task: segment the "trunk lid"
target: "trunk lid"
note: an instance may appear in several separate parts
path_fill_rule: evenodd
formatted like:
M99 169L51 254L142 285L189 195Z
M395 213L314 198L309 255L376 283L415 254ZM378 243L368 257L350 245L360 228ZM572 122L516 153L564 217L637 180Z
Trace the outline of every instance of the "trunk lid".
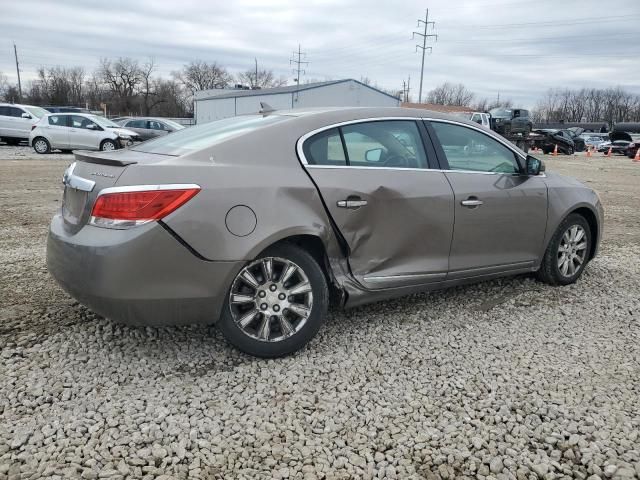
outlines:
M69 233L74 234L87 224L90 218L92 208L100 191L116 185L119 178L130 165L141 163L154 163L167 158L161 155L153 155L127 150L120 150L112 152L102 152L80 151L75 152L75 161L66 171L63 179L64 187L62 210L62 214L65 221L65 227Z

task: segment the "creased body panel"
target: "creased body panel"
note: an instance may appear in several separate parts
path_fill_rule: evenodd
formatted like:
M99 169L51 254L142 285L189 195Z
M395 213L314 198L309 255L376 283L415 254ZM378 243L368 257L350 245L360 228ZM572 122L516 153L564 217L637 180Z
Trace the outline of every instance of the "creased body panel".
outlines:
M342 168L307 168L318 187L333 219L350 249L349 262L353 275L366 288L377 289L401 285L422 284L443 280L447 273L449 250L453 228L453 193L442 172L414 169ZM364 206L356 209L342 208L337 204L351 196L357 196L368 203Z

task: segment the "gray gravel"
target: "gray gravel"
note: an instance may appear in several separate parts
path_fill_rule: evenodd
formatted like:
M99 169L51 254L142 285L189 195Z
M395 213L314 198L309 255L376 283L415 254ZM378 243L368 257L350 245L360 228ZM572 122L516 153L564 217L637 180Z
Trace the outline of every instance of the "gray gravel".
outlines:
M640 476L640 262L635 229L630 236L608 234L600 255L577 285L553 289L524 276L400 299L343 312L334 311L317 339L295 357L268 361L249 358L228 347L214 328L198 327L150 329L122 327L100 318L65 295L47 275L44 260L47 221L59 202L59 178L70 157L18 157L0 145L0 170L0 198L4 206L0 219L0 410L0 480L47 478L307 478L443 478L531 479L582 478L636 478ZM640 165L634 170L624 160L609 160L605 168L567 167L560 156L551 166L588 177L602 193L607 211L640 210L640 201L622 193L640 182ZM610 231L622 231L629 226L615 216ZM571 163L600 161L574 158Z

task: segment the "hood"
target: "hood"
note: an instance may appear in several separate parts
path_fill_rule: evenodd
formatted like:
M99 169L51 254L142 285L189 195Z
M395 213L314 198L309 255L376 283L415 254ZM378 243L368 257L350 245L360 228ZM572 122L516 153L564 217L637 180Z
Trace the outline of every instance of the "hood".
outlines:
M581 127L571 127L566 129L573 137L577 137L583 133L585 129Z
M105 130L111 131L117 134L121 135L125 135L129 136L134 137L138 136L138 134L130 130L123 128L118 127L118 128L112 127L114 128L108 128Z

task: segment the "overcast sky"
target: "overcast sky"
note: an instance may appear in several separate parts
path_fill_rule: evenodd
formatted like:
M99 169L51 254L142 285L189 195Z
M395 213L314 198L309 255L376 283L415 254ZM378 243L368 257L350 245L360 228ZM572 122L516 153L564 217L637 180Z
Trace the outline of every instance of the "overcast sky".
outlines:
M410 35L428 5L430 18L436 22L433 32L439 36L425 62L424 92L445 81L462 82L480 97L512 98L522 106L530 106L550 87L604 87L617 85L640 94L640 0L432 0L425 2L410 0L383 1L361 0L244 0L222 1L179 0L103 1L75 0L3 1L0 23L0 70L14 83L16 78L12 42L17 44L23 82L34 78L38 66L83 66L88 73L97 67L99 57L129 56L143 61L154 56L160 75L167 75L194 59L219 62L234 74L252 67L256 56L260 66L293 80L289 59L300 42L308 63L303 79L369 78L382 87L400 90L403 79L411 78L411 95L417 101L421 58Z

